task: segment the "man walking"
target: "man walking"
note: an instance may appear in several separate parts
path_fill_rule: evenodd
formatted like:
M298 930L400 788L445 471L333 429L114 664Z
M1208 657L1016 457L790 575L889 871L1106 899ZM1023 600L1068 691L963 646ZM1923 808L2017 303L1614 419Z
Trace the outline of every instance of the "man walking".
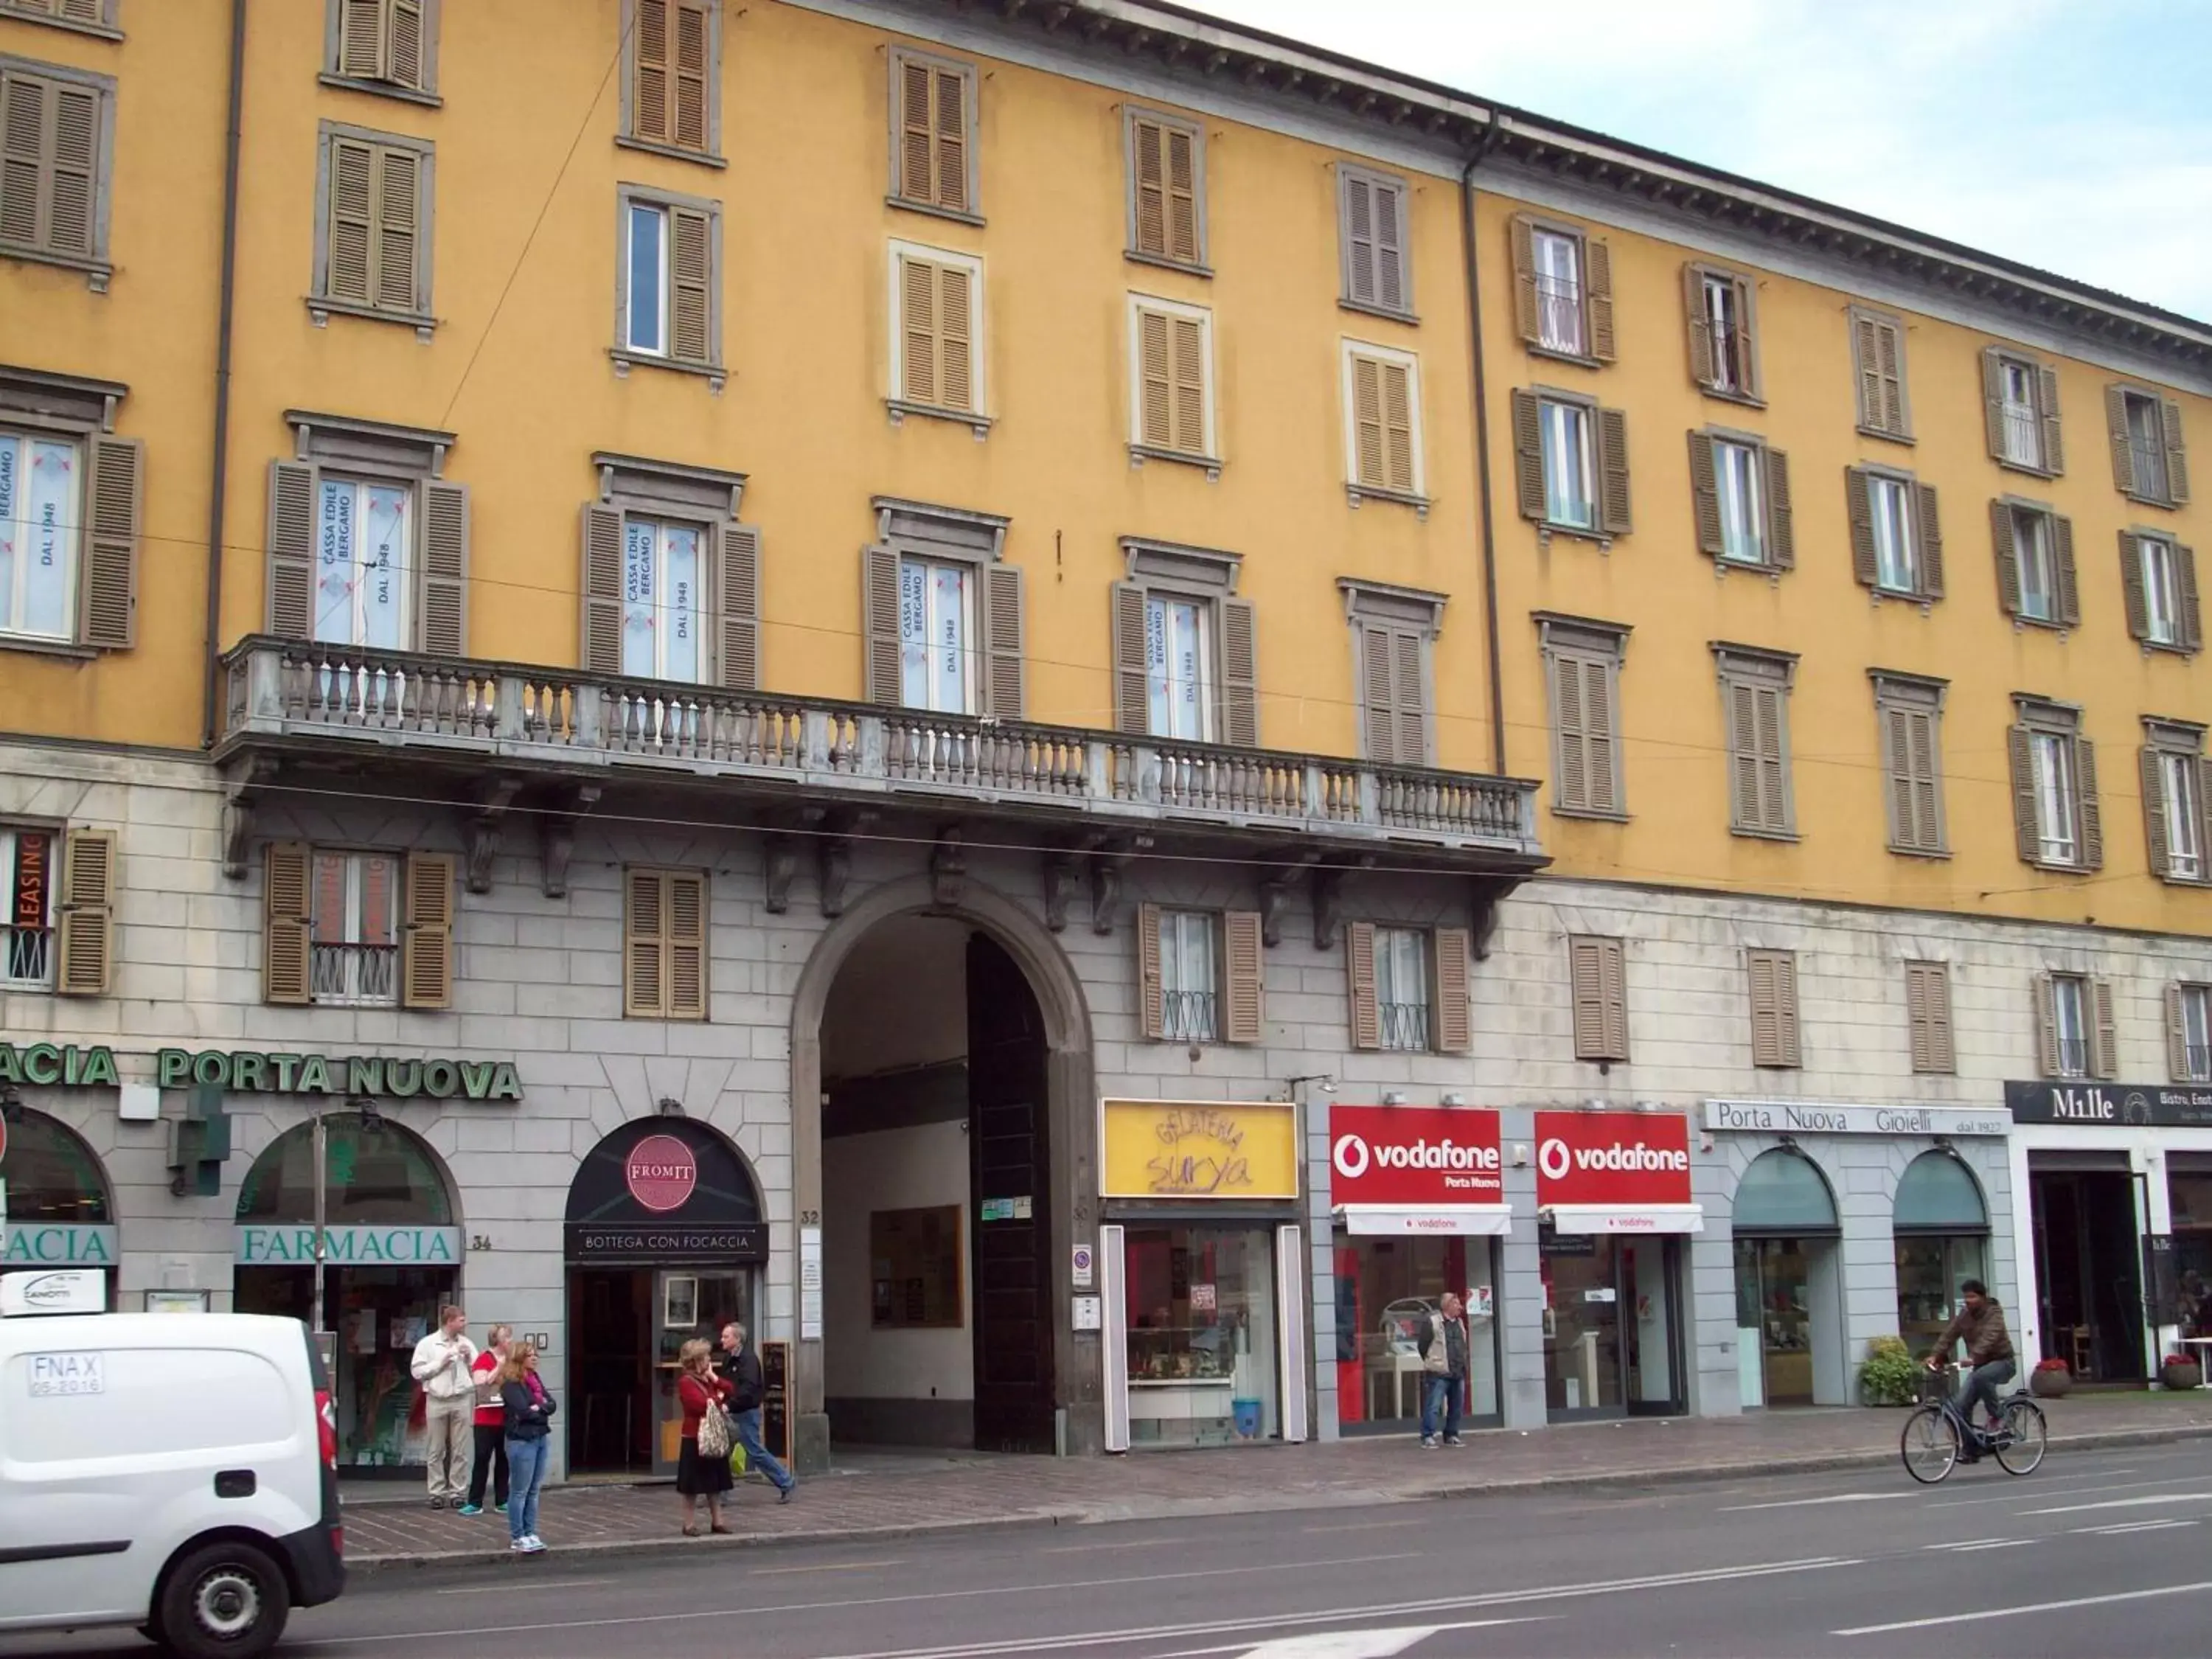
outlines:
M762 1441L764 1381L760 1360L746 1345L744 1327L733 1321L721 1328L719 1368L735 1389L730 1404L733 1437L745 1452L750 1467L760 1469L779 1490L779 1502L789 1503L795 1490L795 1479L765 1448Z
M477 1386L471 1369L478 1352L465 1335L465 1315L461 1308L448 1304L441 1310L439 1329L424 1337L415 1348L410 1368L413 1377L422 1385L426 1399L426 1462L430 1508L461 1507L471 1470Z
M482 1514L488 1475L491 1476L496 1510L501 1514L507 1512L509 1495L509 1473L505 1448L505 1415L499 1373L509 1353L512 1334L510 1327L495 1324L487 1333L487 1347L473 1360L471 1370L475 1397L473 1420L473 1460L466 1500L456 1508L465 1516Z
M1457 1431L1462 1396L1469 1370L1468 1333L1460 1297L1447 1291L1441 1297L1437 1316L1423 1316L1419 1346L1425 1371L1422 1391L1421 1443L1425 1449L1436 1449L1439 1444L1457 1447L1464 1443Z

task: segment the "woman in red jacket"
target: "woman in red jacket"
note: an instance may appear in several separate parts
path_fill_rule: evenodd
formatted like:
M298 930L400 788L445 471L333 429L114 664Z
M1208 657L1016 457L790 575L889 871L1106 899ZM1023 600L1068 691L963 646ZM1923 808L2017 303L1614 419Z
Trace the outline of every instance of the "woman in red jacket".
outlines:
M697 1498L706 1498L711 1531L725 1534L732 1530L722 1522L720 1497L732 1489L733 1482L726 1448L720 1456L702 1455L697 1443L702 1421L712 1403L726 1409L733 1386L713 1369L710 1345L700 1339L684 1343L678 1355L678 1395L683 1413L680 1450L676 1484L683 1500L683 1534L689 1538L699 1535L696 1520Z

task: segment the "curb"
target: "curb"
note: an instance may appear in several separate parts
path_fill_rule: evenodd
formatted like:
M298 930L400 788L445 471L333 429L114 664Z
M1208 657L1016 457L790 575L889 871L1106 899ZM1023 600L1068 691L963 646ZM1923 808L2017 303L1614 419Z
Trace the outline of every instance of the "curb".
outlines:
M1278 1507L1283 1512L1354 1505L1366 1507L1657 1486L1687 1486L1788 1474L1832 1473L1888 1466L1899 1456L1894 1449L1770 1458L1723 1466L1689 1466L1640 1471L1601 1471L1474 1482L1413 1492L1360 1491L1315 1493ZM1102 1504L1096 1508L1028 1511L1009 1516L783 1533L708 1536L695 1540L664 1537L587 1542L549 1549L549 1555L599 1559L664 1553L683 1547L721 1550L887 1540L939 1535L985 1534L1042 1526L1078 1526L1182 1518L1188 1511L1170 1506L1139 1513ZM416 1555L368 1555L346 1558L348 1575L378 1576L413 1569L510 1565L529 1559L503 1549ZM2051 1450L2092 1450L2212 1438L2212 1424L2052 1435Z

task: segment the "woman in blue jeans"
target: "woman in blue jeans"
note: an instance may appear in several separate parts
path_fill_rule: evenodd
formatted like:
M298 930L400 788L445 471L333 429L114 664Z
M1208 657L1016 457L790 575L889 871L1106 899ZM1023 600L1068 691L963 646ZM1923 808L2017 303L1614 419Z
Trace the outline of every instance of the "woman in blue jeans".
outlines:
M557 1406L537 1373L537 1351L532 1344L526 1341L514 1343L501 1371L501 1397L505 1414L505 1444L509 1472L508 1518L512 1552L534 1554L547 1547L537 1534L538 1498L548 1462L548 1424Z

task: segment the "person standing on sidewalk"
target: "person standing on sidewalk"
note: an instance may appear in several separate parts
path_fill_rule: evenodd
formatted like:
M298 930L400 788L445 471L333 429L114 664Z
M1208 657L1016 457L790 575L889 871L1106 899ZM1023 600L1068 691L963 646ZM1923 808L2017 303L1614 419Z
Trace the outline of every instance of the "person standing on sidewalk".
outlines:
M725 1325L720 1332L721 1354L717 1364L733 1390L731 1404L733 1435L745 1452L750 1467L760 1468L778 1489L780 1503L789 1503L795 1491L796 1479L766 1449L763 1441L763 1407L765 1395L764 1376L759 1358L746 1345L744 1327L734 1321Z
M476 1402L473 1420L474 1455L466 1500L456 1508L464 1516L482 1515L488 1475L491 1476L496 1510L504 1514L508 1509L510 1480L505 1449L504 1407L500 1397L499 1372L507 1356L513 1334L509 1327L495 1324L487 1332L487 1346L472 1363Z
M426 1399L426 1457L430 1508L460 1507L471 1476L475 1381L471 1368L478 1352L465 1334L465 1315L461 1308L448 1304L441 1309L439 1329L424 1337L415 1347L410 1369L414 1379L422 1385Z
M718 1435L719 1449L701 1450L702 1425L711 1413L726 1412L733 1391L731 1383L717 1373L712 1363L712 1351L706 1341L696 1339L684 1343L679 1352L678 1394L683 1414L676 1488L682 1499L684 1536L697 1536L696 1508L699 1498L706 1498L711 1532L728 1534L720 1512L721 1498L733 1486L729 1444Z
M527 1341L513 1344L499 1374L504 1419L505 1448L510 1474L510 1498L507 1514L512 1552L533 1554L547 1548L537 1534L538 1497L548 1463L550 1419L558 1407L538 1374L536 1347Z
M1462 1400L1469 1370L1468 1333L1460 1297L1448 1291L1441 1297L1437 1316L1423 1315L1419 1346L1425 1371L1422 1390L1421 1444L1425 1449L1464 1444L1457 1432Z

